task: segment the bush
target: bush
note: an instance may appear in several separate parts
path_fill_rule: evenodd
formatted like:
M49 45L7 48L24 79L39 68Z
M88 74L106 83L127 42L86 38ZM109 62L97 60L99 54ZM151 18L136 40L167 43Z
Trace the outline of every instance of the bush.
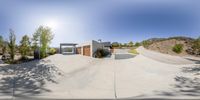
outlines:
M174 45L174 47L172 49L174 52L179 54L180 53L183 51L183 44L178 44Z
M200 37L194 41L192 45L192 50L193 54L198 55L200 55Z
M30 59L26 56L22 56L19 60L21 61L28 60Z
M50 48L49 53L51 55L57 54L55 53L57 52L55 48Z
M94 57L97 58L102 58L107 56L108 54L109 56L109 51L108 51L104 49L98 48L94 54Z

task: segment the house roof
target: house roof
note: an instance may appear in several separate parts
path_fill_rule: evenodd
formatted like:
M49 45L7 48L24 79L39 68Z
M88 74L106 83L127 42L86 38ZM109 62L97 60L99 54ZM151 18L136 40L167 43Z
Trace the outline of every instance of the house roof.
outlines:
M74 46L78 44L74 43L60 43L60 45L65 46Z

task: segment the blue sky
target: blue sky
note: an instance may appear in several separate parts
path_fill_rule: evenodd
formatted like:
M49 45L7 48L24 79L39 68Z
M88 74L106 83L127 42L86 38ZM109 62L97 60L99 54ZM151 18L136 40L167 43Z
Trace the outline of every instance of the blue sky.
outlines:
M54 39L51 45L54 46L59 46L59 43L67 42L71 42L80 43L85 41L102 39L104 41L118 42L139 41L150 38L157 37L185 36L187 36L195 38L200 36L200 2L197 0L84 0L18 0L0 0L0 33L3 37L8 38L9 30L10 28L14 30L17 36L17 40L19 41L23 35L28 34L30 37L40 25L45 25L51 27L53 32L55 35Z

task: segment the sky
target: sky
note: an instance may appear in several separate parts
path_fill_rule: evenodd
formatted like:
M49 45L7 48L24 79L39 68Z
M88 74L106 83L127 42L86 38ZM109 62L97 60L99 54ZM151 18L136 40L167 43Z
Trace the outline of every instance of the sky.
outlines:
M82 43L86 41L102 39L100 40L104 41L119 42L123 43L131 41L135 42L139 42L146 39L153 38L159 38L177 36L185 36L189 37L196 38L200 36L200 0L0 0L0 35L7 39L9 34L9 29L13 29L17 37L17 43L21 40L22 36L27 34L28 36L32 37L32 35L40 25L47 26L51 28L54 35L54 38L50 46L58 47L60 43Z

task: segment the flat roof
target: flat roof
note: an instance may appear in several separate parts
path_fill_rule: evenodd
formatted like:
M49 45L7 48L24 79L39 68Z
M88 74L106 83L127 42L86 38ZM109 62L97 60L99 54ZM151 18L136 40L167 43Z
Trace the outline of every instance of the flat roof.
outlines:
M78 44L74 43L60 43L60 45L61 45L74 46Z

